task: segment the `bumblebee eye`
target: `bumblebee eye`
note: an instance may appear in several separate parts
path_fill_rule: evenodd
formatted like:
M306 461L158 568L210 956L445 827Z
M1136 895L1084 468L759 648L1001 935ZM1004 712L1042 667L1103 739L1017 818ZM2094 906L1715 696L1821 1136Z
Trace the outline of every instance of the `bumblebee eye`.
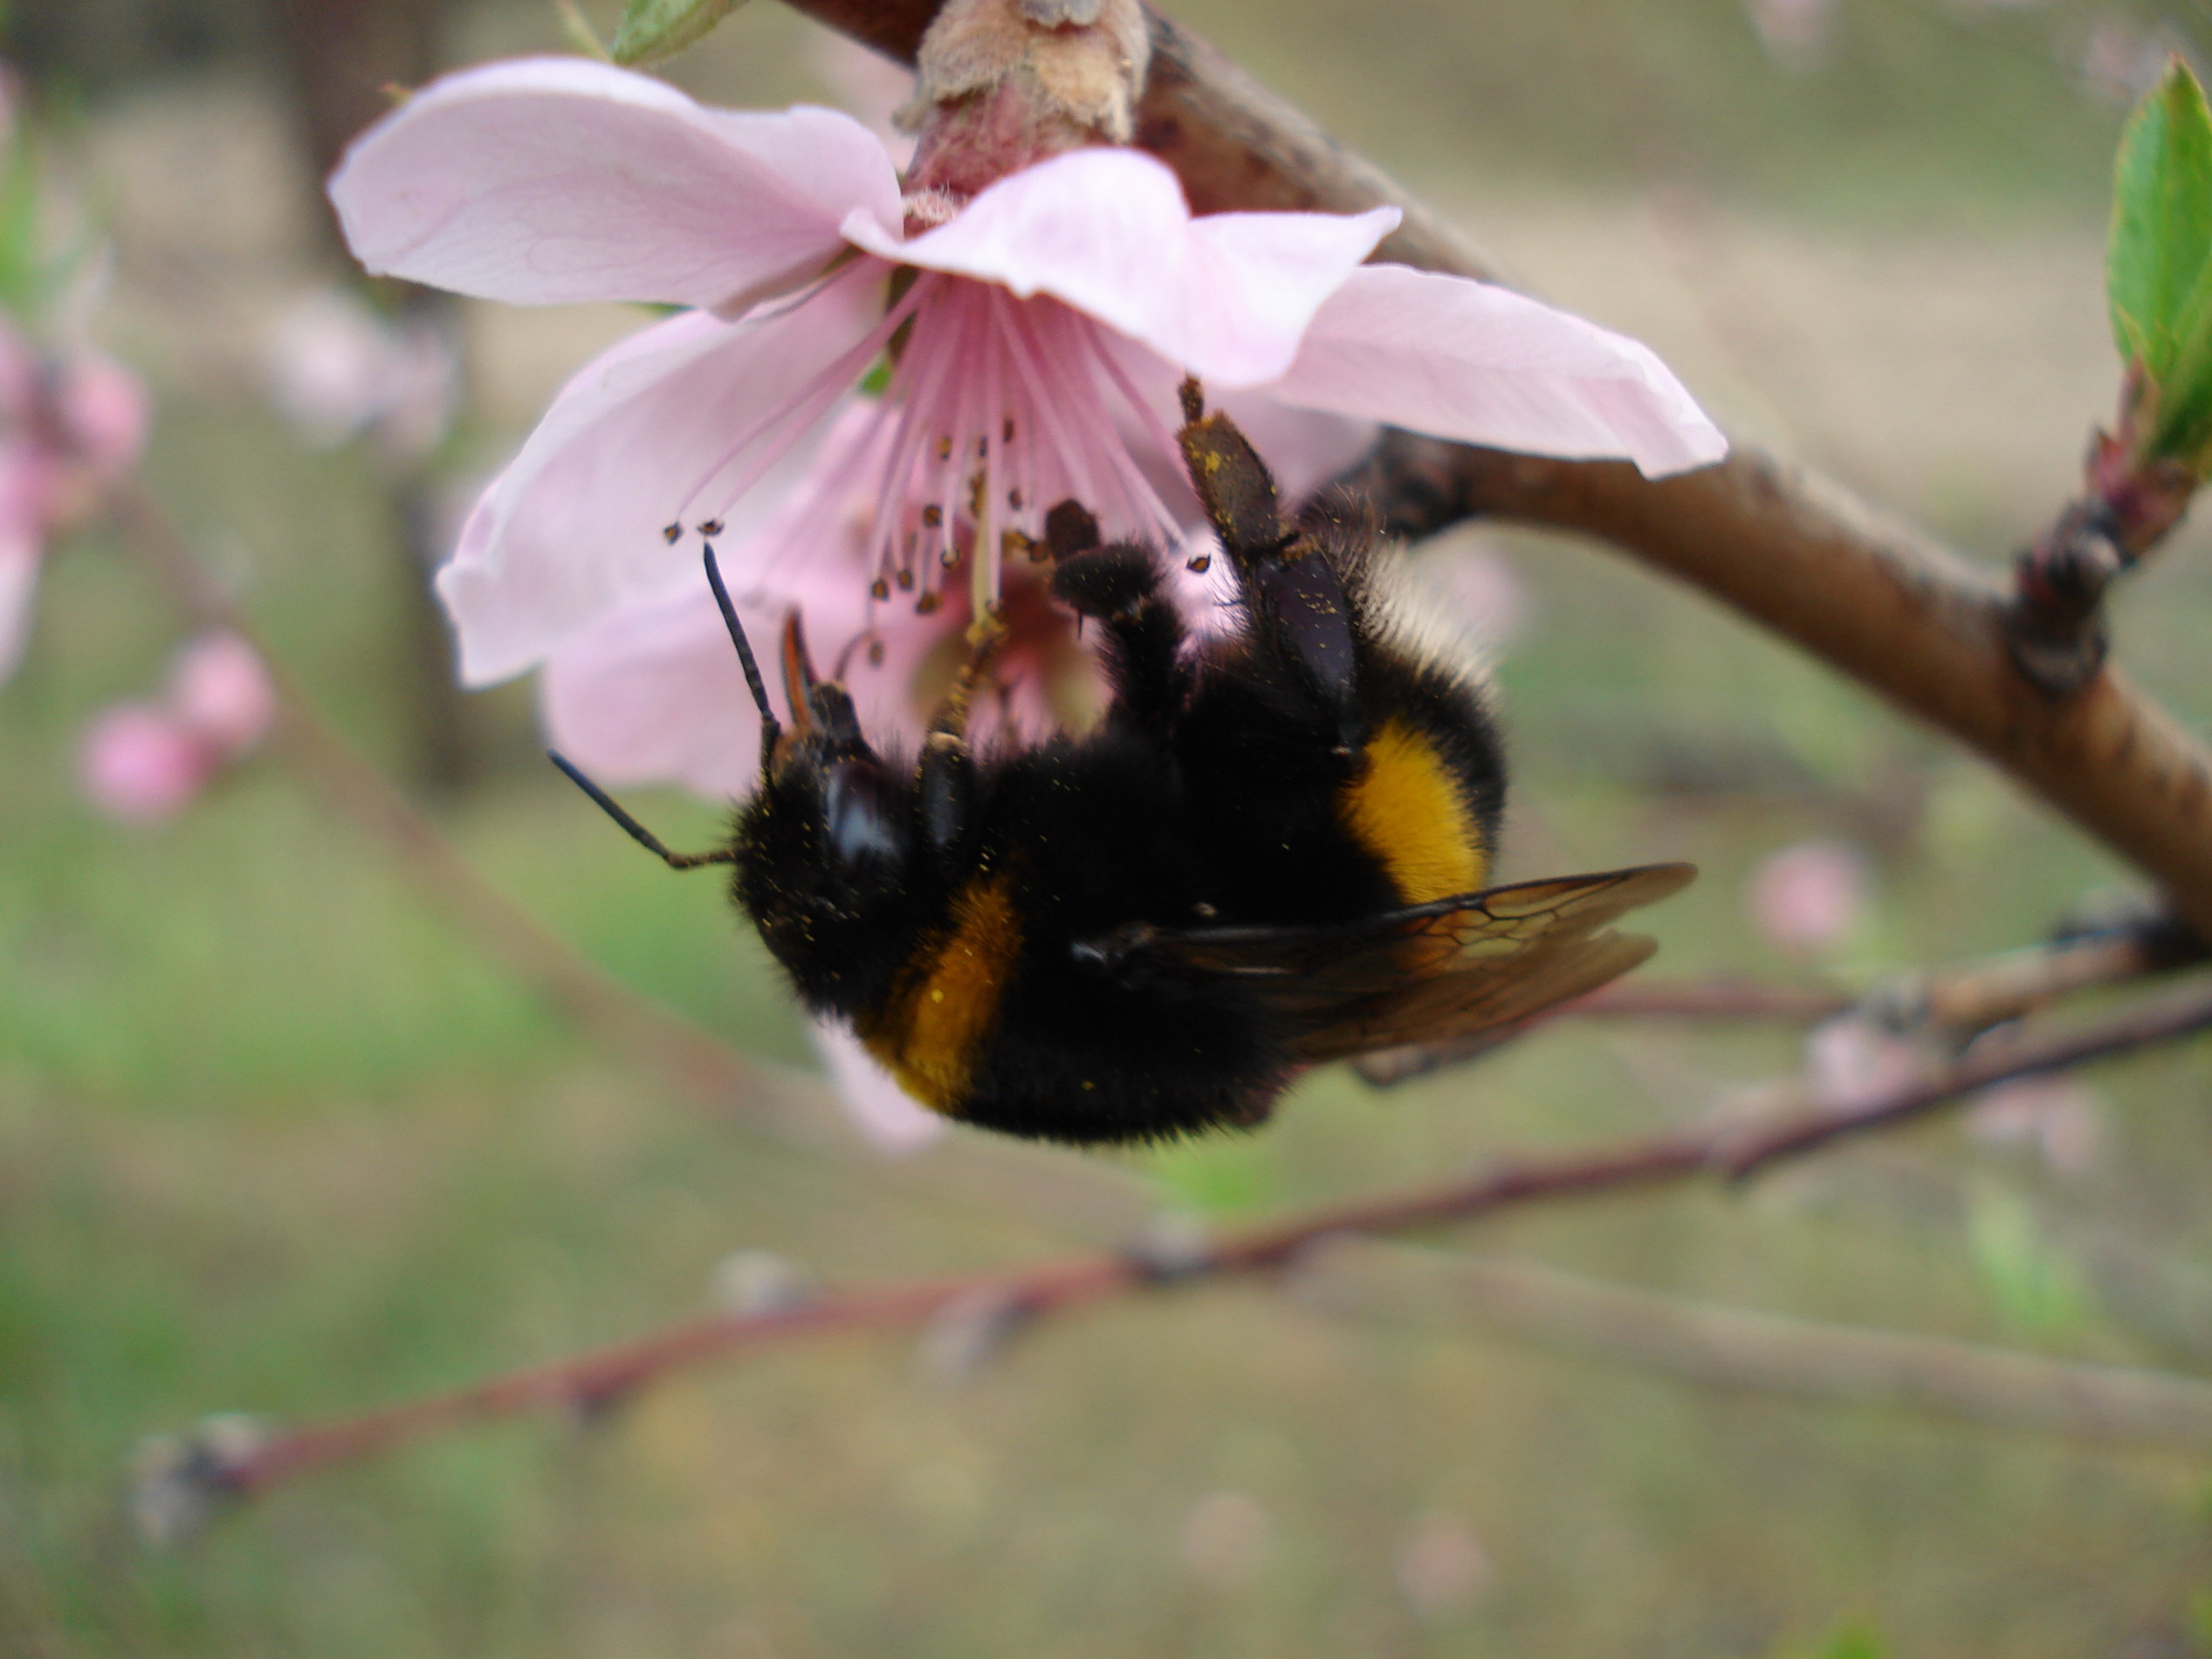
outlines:
M845 866L895 866L903 861L906 848L901 818L890 778L873 758L839 761L824 768L822 809L825 842L834 860Z

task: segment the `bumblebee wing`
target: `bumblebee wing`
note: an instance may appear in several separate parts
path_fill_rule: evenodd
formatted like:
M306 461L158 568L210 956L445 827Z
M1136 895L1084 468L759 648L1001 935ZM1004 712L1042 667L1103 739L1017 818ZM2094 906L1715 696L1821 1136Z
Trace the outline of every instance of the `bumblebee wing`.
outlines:
M1649 956L1650 941L1598 932L1624 911L1678 892L1694 875L1693 867L1673 864L1520 883L1329 926L1169 930L1137 927L1081 949L1131 977L1157 974L1233 979L1281 1021L1293 1059L1311 1064L1412 1043L1446 1040L1515 1023L1607 982Z
M1461 1044L1485 1032L1507 1032L1548 1009L1594 991L1649 959L1657 947L1647 936L1608 932L1556 944L1540 943L1508 956L1494 956L1414 979L1384 997L1359 999L1339 1010L1330 1021L1301 1031L1289 1044L1295 1059L1311 1063L1357 1057L1384 1050Z

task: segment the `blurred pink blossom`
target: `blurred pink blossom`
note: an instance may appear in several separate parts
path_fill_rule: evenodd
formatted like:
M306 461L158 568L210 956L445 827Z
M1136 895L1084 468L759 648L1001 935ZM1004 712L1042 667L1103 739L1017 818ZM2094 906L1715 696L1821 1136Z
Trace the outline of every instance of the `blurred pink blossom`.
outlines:
M229 633L207 633L188 644L179 655L163 697L116 703L91 721L79 742L79 779L87 801L102 814L124 824L149 825L166 820L182 810L229 764L258 745L275 715L275 690L258 656L244 641Z
M1173 174L1151 156L1127 149L1077 149L999 180L940 223L912 218L883 144L852 119L818 108L763 115L703 109L666 85L601 64L541 58L468 71L426 87L355 143L329 188L353 248L371 270L518 304L624 298L695 306L615 346L577 375L478 508L440 579L472 683L524 671L616 611L695 583L696 557L670 548L662 527L762 519L754 488L903 342L840 481L866 503L864 562L872 604L953 607L949 572L967 563L969 592L997 596L1006 553L1069 495L1095 508L1109 536L1147 534L1172 548L1196 514L1176 463L1174 384L1184 372L1332 433L1340 460L1364 444L1371 421L1543 454L1627 456L1656 475L1717 460L1725 443L1666 368L1643 346L1502 289L1365 260L1397 214L1190 213ZM754 537L744 556L766 563L782 550Z
M274 718L277 707L276 689L258 654L239 634L215 630L195 638L180 654L171 676L168 702L176 716L230 759L244 754L258 744Z
M1397 1557L1396 1575L1399 1588L1417 1614L1425 1619L1435 1620L1454 1614L1470 1605L1487 1589L1495 1573L1490 1559L1472 1527L1460 1516L1435 1511L1419 1518L1405 1538Z
M38 564L49 538L75 527L95 508L100 491L136 463L149 417L148 399L138 380L111 360L88 349L45 355L17 327L0 319L0 681L5 681L18 663L27 632Z
M1822 57L1830 43L1838 8L1836 0L1745 0L1746 10L1764 48L1776 61L1790 67L1808 67Z
M1253 1580L1265 1565L1273 1540L1273 1522L1266 1509L1254 1498L1239 1491L1219 1491L1197 1500L1186 1514L1178 1534L1182 1564L1195 1577L1214 1588L1233 1588Z
M279 312L263 343L264 368L271 398L279 411L313 446L331 447L367 431L395 454L415 457L436 447L450 426L458 394L458 362L439 329L427 320L388 320L352 290L331 284L303 294Z
M1831 840L1815 840L1798 844L1769 856L1754 871L1747 894L1747 905L1755 923L1769 942L1790 952L1816 952L1835 945L1848 934L1864 910L1867 900L1868 874L1865 859L1851 847Z
M2071 1177L2089 1174L2100 1162L2106 1139L2103 1113L2096 1094L2079 1082L2065 1075L2021 1079L1985 1091L1976 1097L1966 1119L1970 1135L1985 1146L2029 1151L2056 1175Z
M2082 47L2078 65L2082 82L2090 92L2116 103L2132 104L2158 84L2171 57L2183 51L2183 42L2165 24L2144 25L2123 11L2107 10L2093 24Z
M1807 1077L1820 1105L1835 1110L1850 1110L1883 1098L1927 1076L1929 1068L1924 1055L1908 1041L1857 1014L1848 1014L1818 1025L1806 1039Z
M117 704L94 718L79 742L79 764L80 785L92 806L105 816L127 825L151 825L175 816L198 794L220 762L212 746L163 703L137 702Z

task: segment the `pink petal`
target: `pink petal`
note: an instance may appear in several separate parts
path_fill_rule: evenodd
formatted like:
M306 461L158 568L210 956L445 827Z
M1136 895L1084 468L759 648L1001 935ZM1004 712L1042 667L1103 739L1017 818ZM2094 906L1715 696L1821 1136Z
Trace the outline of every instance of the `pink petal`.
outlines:
M1175 175L1156 158L1129 149L1090 148L1068 153L1015 174L981 193L948 223L903 243L878 217L856 210L843 222L847 239L890 260L996 283L1025 298L1045 292L1148 346L1176 366L1224 388L1274 380L1289 366L1317 309L1399 220L1394 208L1354 216L1292 213L1230 214L1192 220Z
M759 650L770 649L787 614L800 614L816 661L849 687L866 731L878 745L916 743L939 685L925 686L934 666L948 679L969 617L960 595L925 617L907 600L872 602L867 524L874 497L860 463L868 447L875 410L857 398L837 415L793 487L758 492L764 502L782 496L748 535L723 540L719 565L748 635ZM540 693L553 744L601 782L612 785L674 782L721 801L749 793L758 778L759 720L732 645L701 570L694 573L666 592L627 604L549 654ZM1013 721L1033 736L1056 727L1047 699L1063 664L1038 660L1027 625L1047 611L1034 572L1020 565L1009 571L1006 598L1014 633L1000 657ZM1000 721L995 698L975 710L972 732L986 742ZM1051 640L1065 644L1065 626L1054 614Z
M1805 1039L1807 1078L1820 1105L1835 1111L1848 1111L1870 1106L1927 1076L1929 1066L1910 1042L1855 1013L1840 1016L1817 1027Z
M211 776L217 763L210 749L186 724L156 704L137 703L117 705L93 720L81 740L79 758L80 784L90 803L103 814L120 822L147 826L172 817L191 801Z
M438 587L459 631L463 676L473 685L492 682L529 668L560 642L629 600L672 590L697 577L697 544L667 545L662 532L694 488L723 459L734 436L796 393L862 337L881 312L876 283L848 278L783 313L728 324L704 312L675 316L619 343L572 377L515 460L493 483L468 519L455 558L439 572ZM773 492L762 488L746 499L751 512ZM744 533L743 514L726 516L734 537Z
M141 450L150 420L150 401L143 383L126 367L102 355L88 352L67 363L59 393L61 418L80 459L101 479L118 476L134 465Z
M1769 856L1755 871L1745 898L1753 918L1768 941L1788 951L1817 951L1836 944L1850 931L1866 906L1869 877L1866 860L1855 848L1833 840L1803 842Z
M836 251L839 223L855 211L898 223L898 182L883 145L855 120L833 111L802 106L780 114L709 110L655 79L579 58L532 58L464 72L431 84L356 141L328 186L350 246L368 270L516 304L626 299L717 306L807 273Z
M912 156L915 135L899 133L895 124L895 113L910 99L915 80L913 71L840 33L826 30L814 33L807 53L812 68L842 105L876 135L902 174Z
M1652 477L1717 462L1727 442L1660 360L1641 344L1502 288L1384 264L1360 268L1322 305L1289 371L1265 389L1288 402L1368 419L1470 443L1569 458L1628 457Z
M31 607L38 579L40 546L37 536L23 532L29 527L20 526L17 534L0 533L0 683L4 683L19 663L29 633Z
M1263 390L1233 390L1216 395L1208 385L1208 406L1229 415L1264 456L1287 501L1301 501L1349 468L1370 449L1379 433L1377 424L1282 403ZM1141 344L1109 332L1103 341L1106 350L1153 417L1147 428L1123 422L1124 440L1153 489L1181 520L1195 527L1205 517L1190 486L1180 453L1162 444L1182 422L1178 390L1184 371Z
M911 1099L863 1048L856 1036L843 1025L818 1021L810 1025L811 1033L852 1122L877 1149L896 1156L910 1153L944 1134L947 1121Z
M277 692L265 666L252 647L237 634L217 631L201 634L182 652L170 678L169 704L176 717L226 757L237 757L253 748L265 733L277 711Z
M729 800L748 794L758 780L759 721L732 643L702 574L697 583L626 607L560 647L548 659L540 683L541 712L553 746L609 789L674 781L710 799ZM758 650L771 650L782 620L783 608L739 602L740 615Z

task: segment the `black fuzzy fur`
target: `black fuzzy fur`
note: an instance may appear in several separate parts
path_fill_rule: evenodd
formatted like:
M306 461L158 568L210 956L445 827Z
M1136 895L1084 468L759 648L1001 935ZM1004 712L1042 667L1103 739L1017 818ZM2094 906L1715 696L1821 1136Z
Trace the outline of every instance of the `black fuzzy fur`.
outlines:
M1494 839L1504 779L1500 745L1473 671L1419 645L1375 579L1372 531L1354 514L1314 520L1303 538L1228 549L1245 592L1243 627L1199 648L1190 644L1150 551L1067 535L1054 592L1097 626L1114 697L1100 725L1088 735L960 758L956 832L931 845L915 762L808 738L781 758L735 826L735 893L814 1013L865 1024L917 962L926 963L959 888L981 874L1008 881L1023 940L957 1115L970 1122L1033 1138L1080 1143L1155 1140L1262 1121L1291 1073L1283 1039L1258 999L1227 976L1136 976L1087 947L1136 923L1166 929L1332 923L1388 910L1404 902L1384 869L1340 821L1337 794L1358 770L1364 736L1395 716L1430 736L1446 758L1487 843ZM892 858L860 869L841 863L826 843L823 769L835 764L878 767Z

